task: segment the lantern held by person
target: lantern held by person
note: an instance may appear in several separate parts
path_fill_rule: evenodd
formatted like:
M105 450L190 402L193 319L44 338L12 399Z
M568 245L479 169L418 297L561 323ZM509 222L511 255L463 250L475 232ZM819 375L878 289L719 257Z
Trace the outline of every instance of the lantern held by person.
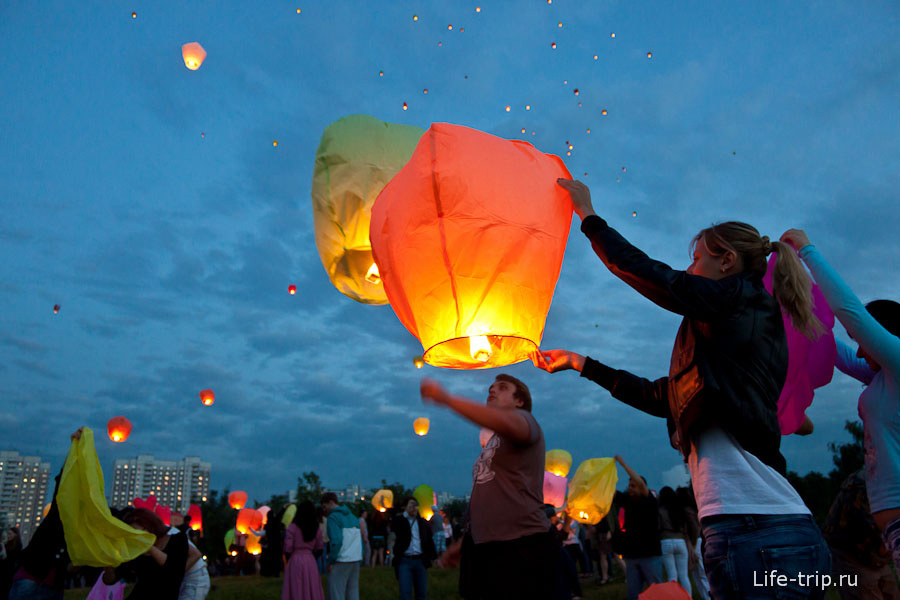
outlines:
M367 115L349 115L329 125L323 133L316 155L311 192L316 242L323 265L332 283L340 292L357 301L368 304L384 304L388 301L371 251L369 228L372 206L382 189L408 161L424 131L417 127L387 123Z
M249 508L241 508L238 514L236 524L236 528L239 533L249 533L253 530L259 530L262 526L262 522L263 518L261 513L257 509Z
M388 299L401 322L423 345L425 362L434 366L465 369L498 367L522 361L538 348L560 269L574 210L568 192L556 183L558 178L572 178L559 157L541 153L527 142L506 140L476 130L437 122L422 136L411 159L385 187L372 207L370 238L375 259Z
M125 416L117 416L110 419L107 424L107 429L110 440L120 443L126 441L132 430L132 424Z
M228 497L229 505L234 509L242 509L246 503L247 499L247 493L243 491L235 491L230 493Z
M282 517L282 524L287 528L293 520L296 514L297 508L296 504L289 504L286 508Z
M215 396L213 390L209 389L200 391L200 398L203 405L208 406L212 405L215 400Z
M420 417L414 420L414 430L416 434L420 436L424 436L428 433L430 426L430 422L428 418L424 417Z
M393 507L393 492L388 489L379 489L372 499L373 508L379 512L384 512Z
M262 526L266 525L268 520L268 516L271 510L270 506L264 505L257 509L262 516Z
M192 530L197 531L202 531L202 512L200 507L196 504L190 504L187 514L190 519L190 526Z
M546 452L545 459L545 470L559 476L566 477L570 470L572 463L572 457L570 453L564 450L558 449L554 449Z
M423 484L414 489L413 496L418 503L418 511L420 516L427 520L430 520L434 513L432 506L434 503L434 491L430 486Z
M249 533L246 544L246 549L249 554L254 555L259 555L262 549L261 544L260 537L252 533Z
M186 67L191 70L195 70L199 69L207 54L206 52L200 44L196 42L191 42L182 46L183 59Z
M614 458L596 458L584 461L579 466L571 482L567 501L568 513L577 521L587 524L596 524L609 512L617 481L617 472Z
M564 476L557 475L549 471L545 471L544 475L543 490L543 500L545 504L550 504L558 508L563 506L566 502L567 480Z

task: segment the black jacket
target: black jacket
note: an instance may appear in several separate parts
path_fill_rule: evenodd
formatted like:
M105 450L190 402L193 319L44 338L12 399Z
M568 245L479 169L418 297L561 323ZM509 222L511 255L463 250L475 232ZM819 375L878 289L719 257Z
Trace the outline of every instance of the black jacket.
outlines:
M392 564L396 570L404 556L411 541L411 529L410 524L404 513L400 511L393 519L391 523L391 531L396 534ZM430 567L431 563L437 556L429 522L420 516L416 516L417 524L419 528L419 537L422 550L422 561L426 568Z
M784 475L787 465L780 451L781 434L777 416L777 402L786 378L788 359L787 344L780 307L762 285L762 274L746 272L717 280L687 274L652 259L629 243L600 217L588 216L582 223L582 230L589 238L595 251L611 272L659 306L684 316L675 340L668 377L651 381L620 370L614 370L592 359L586 359L582 375L607 388L614 397L647 413L669 419L670 431L678 431L681 451L687 456L690 450L690 438L711 425L718 425L731 434L743 448Z

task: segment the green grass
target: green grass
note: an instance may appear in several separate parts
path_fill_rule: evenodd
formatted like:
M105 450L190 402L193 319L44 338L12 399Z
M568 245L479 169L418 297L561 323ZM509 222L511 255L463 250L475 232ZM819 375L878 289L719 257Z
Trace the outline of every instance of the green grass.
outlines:
M282 579L253 576L230 576L213 578L211 591L207 600L276 600L281 598ZM399 589L392 569L388 567L362 568L360 574L360 599L365 600L396 600L399 596ZM460 600L457 592L458 570L433 568L428 571L428 590L427 597L431 600ZM585 600L619 600L626 597L626 587L624 581L620 580L601 586L594 583L592 579L581 579ZM89 593L89 589L66 590L64 600L84 600ZM839 600L839 595L833 587L828 592L826 600ZM326 581L323 576L323 590Z

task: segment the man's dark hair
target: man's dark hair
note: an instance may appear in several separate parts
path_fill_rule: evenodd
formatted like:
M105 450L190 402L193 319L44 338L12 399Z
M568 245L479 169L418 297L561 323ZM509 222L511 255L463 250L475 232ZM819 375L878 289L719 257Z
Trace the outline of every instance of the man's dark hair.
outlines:
M401 511L405 511L408 504L410 500L414 500L418 504L419 504L418 500L413 496L406 496L402 498L402 501L400 505L400 509Z
M320 505L323 505L329 502L333 502L338 503L338 499L336 493L332 492L326 492L321 495L320 501Z
M139 524L144 530L153 534L158 538L167 535L169 527L164 524L161 518L152 511L143 508L133 509L124 519L124 522L130 525Z
M496 376L495 381L501 381L513 384L515 388L514 397L518 400L522 401L521 409L531 412L532 406L532 399L528 387L520 380L510 375L501 373Z
M886 329L894 335L900 337L900 304L891 300L882 299L869 302L866 306L867 311Z

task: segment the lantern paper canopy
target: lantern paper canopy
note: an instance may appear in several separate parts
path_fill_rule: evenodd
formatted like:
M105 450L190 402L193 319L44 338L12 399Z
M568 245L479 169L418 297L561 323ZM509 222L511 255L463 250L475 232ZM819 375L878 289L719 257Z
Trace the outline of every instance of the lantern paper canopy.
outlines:
M545 470L559 476L566 477L570 470L572 463L572 457L570 453L564 450L559 449L555 449L546 452L545 459Z
M614 458L596 458L587 460L581 463L572 479L567 500L568 513L577 521L587 524L596 524L609 512L617 481L617 473Z
M414 489L413 496L418 503L418 511L420 516L427 520L430 520L434 513L433 509L431 508L434 503L434 493L432 488L427 485L423 484Z
M107 424L107 429L110 440L120 443L126 441L132 430L132 424L125 416L117 416L110 419Z
M831 381L837 356L836 344L833 330L835 318L818 286L813 283L811 291L814 305L813 312L823 325L824 333L815 340L810 340L794 327L789 316L783 313L783 322L787 340L789 357L786 379L778 400L777 414L782 435L788 435L797 431L804 422L806 409L811 405L814 395L814 390L827 384ZM767 272L763 280L765 289L771 293L774 275L774 266L778 254L773 252L768 264Z
M157 505L154 510L156 514L162 521L166 526L171 526L171 511L170 507L159 505Z
M185 65L189 70L198 70L206 57L207 53L199 43L195 42L182 45L182 52Z
M420 417L414 420L414 430L417 435L423 436L427 435L430 426L430 422L428 418Z
M282 517L282 524L287 528L293 520L296 514L297 508L296 504L289 504L286 508L284 513Z
M437 122L421 138L411 159L383 190L373 206L370 234L373 253L390 303L401 322L423 344L425 362L434 366L465 369L498 367L525 360L538 348L563 258L573 210L568 192L556 183L558 178L572 178L560 158L539 152L528 142L507 140L461 126Z
M264 526L266 525L268 520L268 516L271 510L270 506L264 505L257 509L262 516L262 521L261 525Z
M249 554L254 555L259 555L262 549L260 539L260 537L252 533L249 533L246 545L246 549Z
M288 291L290 295L295 295L296 293L296 285L292 284L288 286Z
M327 127L321 139L316 155L311 192L316 242L323 265L332 283L340 292L357 301L368 304L384 304L388 301L372 256L369 234L371 208L381 190L408 161L424 131L417 127L387 123L367 115L351 115L338 120Z
M202 531L202 512L200 508L197 504L190 504L187 514L190 518L190 526L192 530L197 531Z
M229 504L233 509L242 509L247 501L247 496L246 492L242 491L235 491L230 493L228 498Z
M215 400L215 395L212 389L207 389L200 392L200 398L203 405L208 406L212 405Z
M543 485L543 500L545 504L550 504L558 508L562 507L566 503L567 479L563 476L557 475L549 471L545 471Z
M379 489L372 499L373 508L379 512L386 512L386 510L392 508L393 504L393 492L388 489Z
M262 526L262 522L263 518L261 513L257 509L249 508L242 508L239 512L237 517L236 526L237 532L246 534L251 532L251 530L259 530Z

